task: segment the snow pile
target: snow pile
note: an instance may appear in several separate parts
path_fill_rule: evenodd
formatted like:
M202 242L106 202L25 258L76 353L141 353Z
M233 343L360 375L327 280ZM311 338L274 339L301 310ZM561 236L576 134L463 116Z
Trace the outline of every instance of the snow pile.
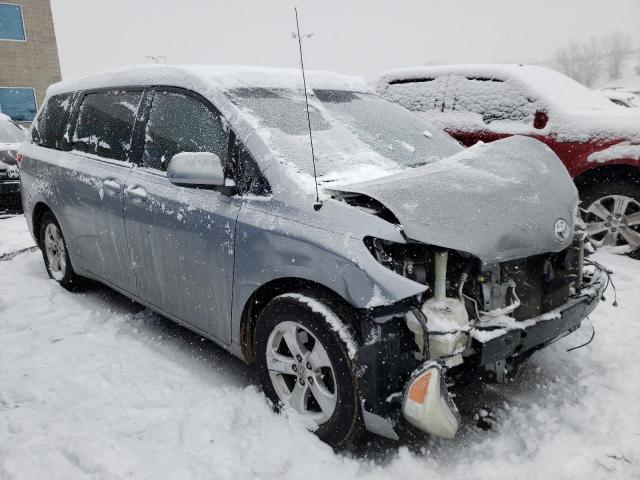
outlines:
M354 452L336 453L306 430L296 414L275 415L257 388L253 370L211 343L101 287L79 294L69 293L47 278L39 252L32 252L0 264L0 477L21 479L146 478L317 480L366 478L374 480L401 478L493 479L499 471L501 476L525 479L632 478L640 472L640 382L640 325L637 320L640 299L637 294L637 261L600 253L597 259L614 269L620 307L601 304L591 318L598 334L589 346L567 354L566 349L586 342L591 333L588 320L580 330L533 356L512 383L462 393L455 398L462 415L462 429L453 441L434 439L395 444L378 439ZM480 410L490 410L495 422L490 432L477 428L473 419ZM0 239L7 240L6 230L1 229Z
M592 153L587 160L589 162L603 163L608 161L621 159L640 160L640 144L633 144L630 142L621 142L603 150Z
M17 251L33 247L35 243L30 234L23 216L11 216L7 218L0 217L0 257L10 254ZM1 269L3 264L0 264Z

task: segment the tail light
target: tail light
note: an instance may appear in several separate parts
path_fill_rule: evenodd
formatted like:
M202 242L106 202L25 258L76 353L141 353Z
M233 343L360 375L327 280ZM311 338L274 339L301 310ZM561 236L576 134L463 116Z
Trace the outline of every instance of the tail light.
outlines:
M17 152L15 156L16 163L19 169L21 166L21 164L23 159L23 155L21 152Z

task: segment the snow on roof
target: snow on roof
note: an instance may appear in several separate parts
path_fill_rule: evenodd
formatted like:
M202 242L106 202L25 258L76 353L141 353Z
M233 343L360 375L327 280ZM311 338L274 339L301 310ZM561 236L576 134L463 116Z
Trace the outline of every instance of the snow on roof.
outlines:
M124 86L140 86L161 85L181 87L191 89L199 87L206 89L228 90L238 88L264 87L271 88L302 89L302 75L300 69L293 69L266 67L242 66L194 65L189 66L171 65L136 65L84 76L60 82L49 87L48 94L54 95L71 91ZM308 88L342 90L362 92L368 92L372 89L362 78L341 75L326 71L306 71Z
M483 79L487 78L499 80L515 79L533 92L537 92L551 103L567 110L578 109L608 109L617 108L611 102L574 80L554 70L536 65L506 64L470 64L466 65L449 65L417 67L393 70L384 74L380 79L381 83L392 83L404 80L415 80L446 75L459 75Z
M0 123L7 123L12 121L10 117L4 114L0 113Z

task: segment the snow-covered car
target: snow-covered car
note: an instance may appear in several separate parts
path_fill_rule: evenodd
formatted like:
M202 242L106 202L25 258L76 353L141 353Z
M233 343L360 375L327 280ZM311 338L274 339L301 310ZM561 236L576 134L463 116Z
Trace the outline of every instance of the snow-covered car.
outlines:
M19 199L20 186L19 171L16 162L16 155L19 145L25 138L24 131L7 116L0 113L0 206L10 201L14 201Z
M315 167L311 157L304 92L299 71L245 67L210 67L146 66L89 76L52 85L21 152L22 197L27 223L41 251L48 274L65 288L74 288L83 277L95 279L208 338L259 370L263 391L276 407L290 407L316 426L319 437L334 446L345 445L365 429L397 439L395 428L402 419L431 434L452 438L458 427L458 414L448 392L446 378L459 379L472 372L482 372L500 381L508 368L560 336L573 331L596 306L605 284L601 269L583 259L583 232L577 219L578 193L563 165L552 151L538 141L519 136L466 150L445 133L405 109L378 96L361 80L323 72L309 72L309 116L315 149Z
M594 246L608 246L621 252L634 252L632 256L640 256L640 109L624 109L612 103L600 94L557 72L543 67L526 65L452 65L409 68L388 72L378 81L377 90L384 97L420 114L468 146L480 141L489 142L512 135L527 135L546 143L563 161L579 190L590 240Z
M627 108L636 108L640 107L640 98L636 95L630 92L626 92L621 90L607 89L601 90L596 90L601 93L613 103L620 106Z

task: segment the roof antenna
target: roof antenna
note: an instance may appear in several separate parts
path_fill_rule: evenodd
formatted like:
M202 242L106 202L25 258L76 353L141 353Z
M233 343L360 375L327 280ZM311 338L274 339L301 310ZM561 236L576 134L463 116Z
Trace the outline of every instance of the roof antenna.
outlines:
M306 109L311 150L316 196L316 200L313 205L314 211L319 211L323 204L319 197L319 193L316 168L311 122L310 121L309 105L307 91L302 48L299 24L297 7L294 7L296 19L297 35L299 45L300 61L303 79L303 83L305 98ZM313 36L312 34L308 34L307 37Z

